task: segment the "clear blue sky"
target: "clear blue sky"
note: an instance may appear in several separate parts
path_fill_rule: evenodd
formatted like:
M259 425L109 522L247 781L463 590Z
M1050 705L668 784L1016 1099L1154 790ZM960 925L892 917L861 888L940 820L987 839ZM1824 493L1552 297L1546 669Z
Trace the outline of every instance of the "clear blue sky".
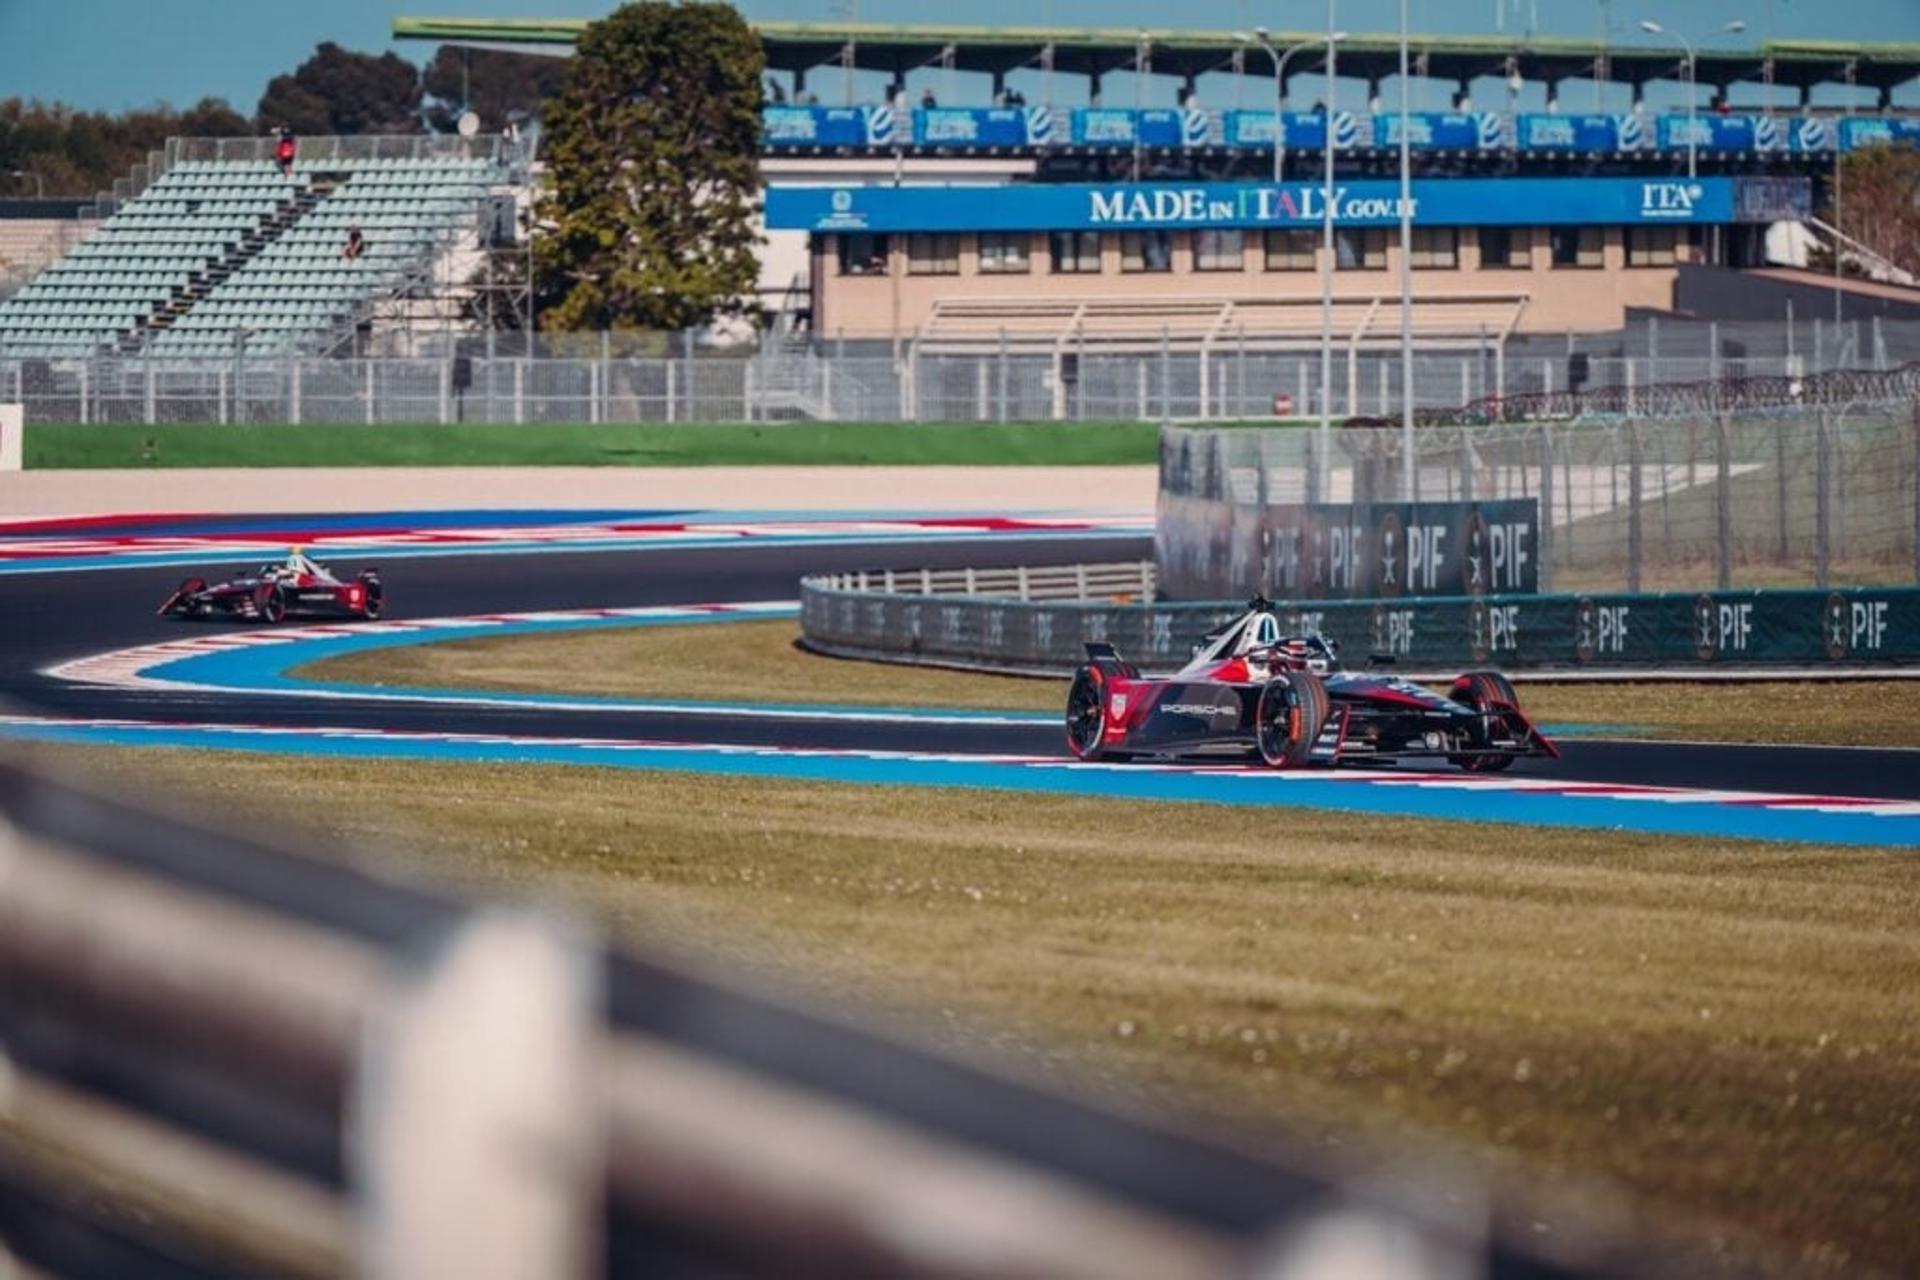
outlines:
M23 96L107 111L164 101L183 106L207 95L223 97L250 114L268 78L295 66L323 39L370 53L393 48L419 61L431 54L430 45L393 45L388 34L395 14L486 16L598 16L613 7L611 0L150 0L0 0L0 97ZM1614 0L1604 6L1597 0L1410 0L1415 30L1453 32L1525 31L1534 21L1548 34L1599 35L1603 8L1618 42L1648 42L1636 27L1644 17L1689 34L1715 31L1737 17L1749 24L1746 36L1720 38L1729 45L1774 33L1836 39L1920 41L1920 0ZM1126 26L1167 24L1171 5L1159 0L976 0L964 10L967 22ZM1319 25L1325 10L1316 0L1217 0L1178 7L1180 25L1231 30L1261 24L1280 29ZM741 7L751 17L821 20L847 14L855 0L748 0ZM1397 0L1338 0L1339 26L1356 31L1390 31L1396 22ZM925 0L856 0L861 20L914 22L930 16ZM1108 79L1107 100L1117 106L1132 101L1132 88L1122 75ZM1566 110L1590 108L1593 91L1569 92ZM1358 103L1358 87L1350 85L1341 100ZM1229 91L1203 84L1209 101ZM956 89L964 101L977 91L963 82ZM1920 102L1911 87L1900 94L1901 102ZM1438 88L1423 107L1441 106ZM814 86L827 98L826 74ZM1156 98L1172 93L1162 84Z

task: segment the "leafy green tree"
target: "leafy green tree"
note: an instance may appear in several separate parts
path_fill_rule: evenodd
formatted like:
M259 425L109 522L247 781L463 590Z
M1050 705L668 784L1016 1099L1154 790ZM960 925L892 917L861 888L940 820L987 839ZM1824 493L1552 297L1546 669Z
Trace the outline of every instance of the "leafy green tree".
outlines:
M75 111L61 104L28 103L17 99L0 100L0 197L32 196L43 190L48 197L89 197L123 179L171 136L244 136L254 132L252 123L219 98L206 98L182 113L166 106L135 109L116 115Z
M561 92L545 109L547 179L537 210L536 275L559 300L539 316L542 330L682 329L755 310L760 83L765 62L759 41L731 4L643 2L628 4L584 30Z
M1841 158L1838 208L1831 183L1820 217L1901 270L1920 275L1920 151L1908 145L1881 145L1862 148ZM1823 252L1814 257L1831 267L1831 253ZM1843 260L1848 267L1858 267L1851 252Z
M479 115L483 131L498 132L508 124L510 113L537 114L544 101L561 93L567 72L567 61L564 57L455 47L442 45L425 69L421 80L427 101L426 114L429 125L437 131L453 131L464 107Z
M324 42L292 73L273 77L258 105L261 126L270 130L286 124L298 133L317 135L392 134L418 132L421 95L418 70L411 63L390 52L379 56L345 50L333 42Z

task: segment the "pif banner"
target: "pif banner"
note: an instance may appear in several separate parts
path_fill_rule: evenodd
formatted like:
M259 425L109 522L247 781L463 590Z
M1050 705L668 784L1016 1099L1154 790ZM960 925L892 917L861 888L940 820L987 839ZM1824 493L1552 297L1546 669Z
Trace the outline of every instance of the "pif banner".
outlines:
M1231 528L1222 528L1219 517L1229 504L1163 496L1156 544L1164 590L1173 598L1228 599L1259 593L1292 599L1361 599L1436 596L1532 595L1538 591L1539 553L1538 503L1532 499L1471 502L1231 505Z

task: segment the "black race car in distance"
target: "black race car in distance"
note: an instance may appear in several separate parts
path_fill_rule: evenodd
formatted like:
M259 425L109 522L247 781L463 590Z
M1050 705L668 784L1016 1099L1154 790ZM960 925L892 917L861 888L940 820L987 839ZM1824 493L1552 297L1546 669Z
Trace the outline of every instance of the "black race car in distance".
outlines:
M291 617L336 617L378 619L384 610L384 588L376 569L366 568L349 580L340 579L326 566L313 562L296 546L283 561L271 562L226 581L210 584L203 578L191 577L183 581L157 611L161 615L197 619L221 617L277 624Z
M1067 746L1082 760L1193 756L1253 757L1275 769L1317 764L1384 763L1415 757L1441 758L1469 772L1499 772L1523 756L1558 757L1557 748L1528 720L1509 681L1496 671L1467 672L1454 680L1445 695L1403 678L1341 671L1333 643L1319 635L1283 637L1271 602L1256 597L1242 616L1205 637L1190 663L1170 677L1145 677L1106 643L1087 643L1088 660L1073 677L1066 709Z

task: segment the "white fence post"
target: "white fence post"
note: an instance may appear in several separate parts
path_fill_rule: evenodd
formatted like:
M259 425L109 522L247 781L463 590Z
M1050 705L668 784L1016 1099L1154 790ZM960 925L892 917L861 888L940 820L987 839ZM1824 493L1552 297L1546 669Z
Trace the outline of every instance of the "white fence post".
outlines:
M541 1280L545 1277L583 1277L598 1270L597 1227L605 1168L596 1109L582 1104L596 1084L598 980L587 952L532 918L498 914L479 918L456 931L369 1022L352 1105L354 1178L363 1201L359 1271L375 1280L454 1275L466 1280Z
M0 404L0 472L16 472L21 470L23 465L24 405L19 404Z

